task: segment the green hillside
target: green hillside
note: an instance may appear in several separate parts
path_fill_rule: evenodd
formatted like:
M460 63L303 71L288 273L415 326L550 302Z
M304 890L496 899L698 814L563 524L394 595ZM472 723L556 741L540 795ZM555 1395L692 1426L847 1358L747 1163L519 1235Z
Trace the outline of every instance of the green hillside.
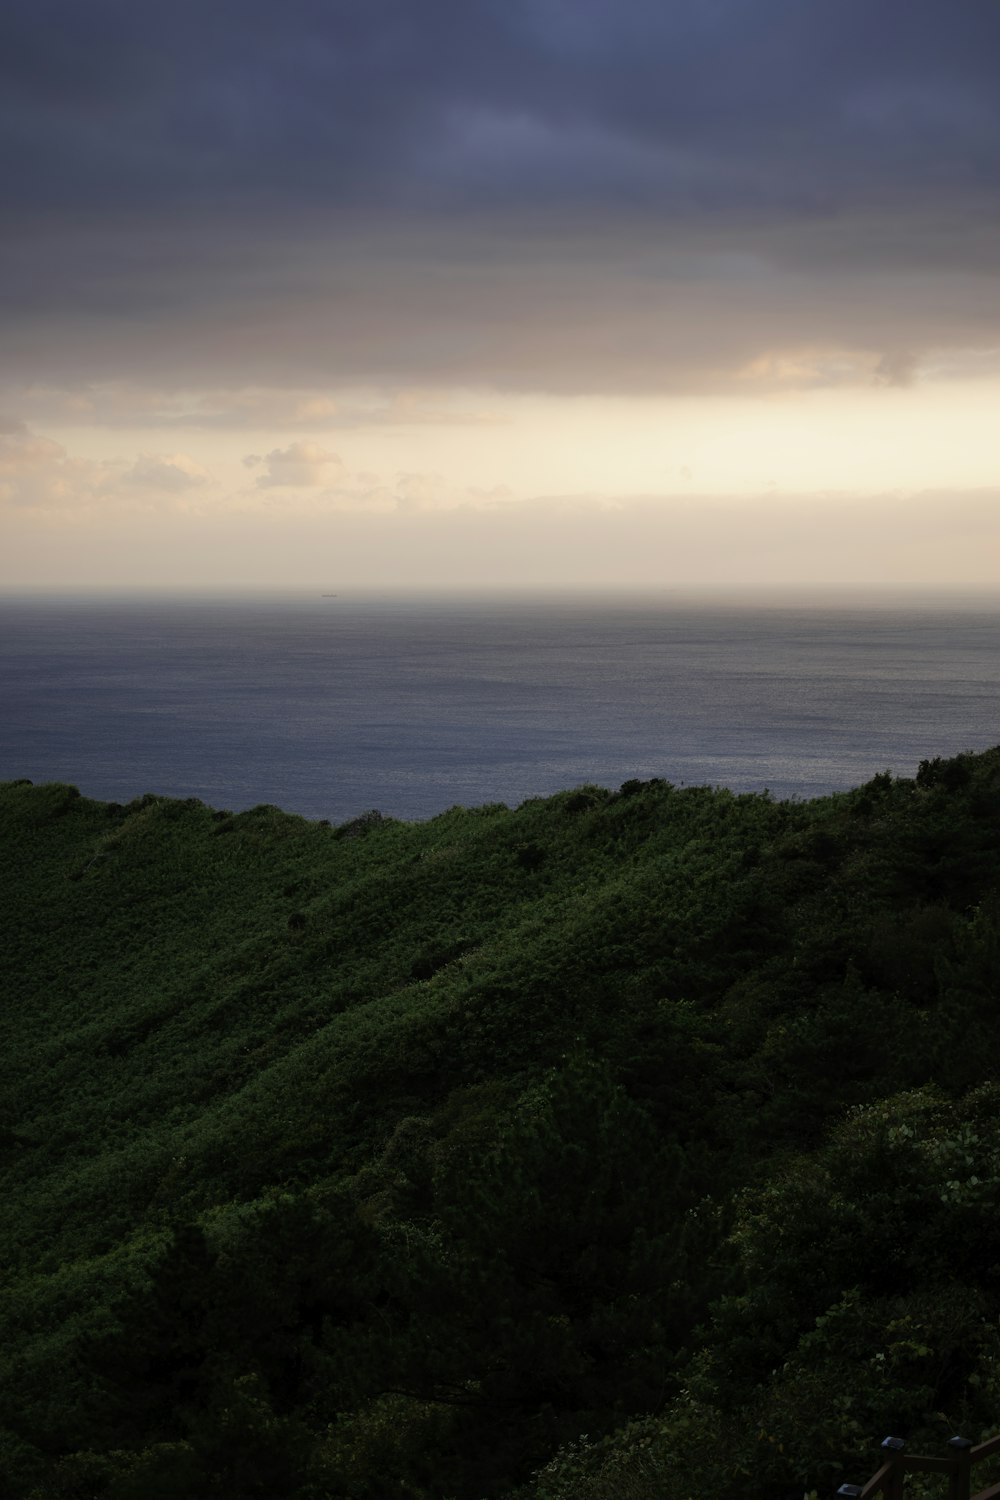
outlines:
M801 1496L871 1472L873 1445L892 1430L935 1452L957 1430L975 1439L1000 1424L1000 750L923 763L915 782L884 775L851 793L801 804L657 782L586 788L508 808L454 809L420 825L368 815L336 828L264 807L236 815L148 795L124 807L89 801L67 786L0 786L2 1294L0 1462L11 1497L119 1500L300 1496L310 1500L487 1500L685 1500Z

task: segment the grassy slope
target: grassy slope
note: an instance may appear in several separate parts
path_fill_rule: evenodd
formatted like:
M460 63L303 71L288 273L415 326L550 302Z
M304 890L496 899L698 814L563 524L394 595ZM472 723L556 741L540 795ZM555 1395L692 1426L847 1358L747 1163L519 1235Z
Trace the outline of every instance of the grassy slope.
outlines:
M133 1417L121 1391L101 1398L126 1413L102 1437L89 1356L147 1300L179 1224L200 1223L216 1245L259 1238L251 1205L344 1191L391 1268L400 1234L437 1236L455 1284L490 1258L468 1225L480 1161L503 1162L505 1179L527 1178L521 1199L488 1181L480 1191L511 1277L506 1319L532 1326L554 1371L536 1398L534 1438L516 1442L494 1416L521 1372L513 1343L505 1373L482 1350L504 1346L500 1325L455 1332L438 1309L421 1337L451 1350L449 1369L414 1372L413 1331L426 1315L407 1290L369 1292L395 1321L384 1350L366 1324L349 1357L374 1369L369 1390L335 1390L356 1412L349 1451L321 1437L335 1359L287 1392L263 1353L239 1356L270 1391L268 1411L305 1413L293 1483L301 1493L376 1495L365 1465L391 1361L424 1385L393 1425L414 1430L395 1458L394 1493L493 1493L586 1423L610 1425L671 1395L650 1373L738 1271L731 1252L664 1319L658 1342L626 1328L625 1292L652 1318L655 1277L638 1272L635 1234L569 1287L517 1239L515 1220L559 1241L567 1215L587 1220L577 1196L533 1222L547 1158L559 1162L600 1111L645 1142L640 1154L679 1150L669 1229L651 1209L634 1210L643 1236L693 1284L681 1244L724 1245L733 1193L796 1153L816 1151L846 1108L934 1080L955 1095L989 1077L996 1045L993 920L983 916L1000 883L1000 755L928 767L920 785L883 778L849 796L800 805L652 783L612 795L590 788L517 808L456 809L419 826L372 819L337 830L262 808L230 818L199 805L147 798L120 809L82 799L70 788L11 784L0 791L3 1093L0 1132L6 1209L0 1249L12 1272L5 1294L11 1469L46 1493L131 1493L119 1478L58 1479L60 1454L114 1446ZM492 1394L469 1428L426 1426L447 1382ZM128 1443L200 1444L190 1422L173 1431L160 1410L128 1429ZM615 1147L598 1131L584 1169L597 1179ZM420 1471L420 1444L448 1469L446 1489ZM712 1230L692 1228L708 1191L716 1204ZM165 1449L148 1460L142 1487L170 1467ZM624 1191L608 1178L599 1225ZM309 1316L299 1308L289 1325L302 1345ZM563 1318L577 1342L552 1342ZM636 1182L637 1202L650 1202L650 1182ZM216 1454L204 1472L230 1473Z
M639 801L565 812L565 803L446 814L425 825L382 824L353 839L268 809L218 821L207 808L162 801L110 811L61 789L15 787L6 797L6 921L4 1037L14 1172L20 1165L50 1262L57 1264L64 1232L78 1252L81 1223L66 1214L104 1194L126 1212L145 1205L163 1173L188 1152L194 1199L296 1175L305 1157L319 1170L334 1168L412 1103L442 1098L451 1088L549 1061L593 1012L603 998L620 1005L623 991L668 987L708 935L686 929L704 919L691 889L717 884L712 905L725 916L727 804L683 793L664 798L665 815L647 829ZM121 1229L91 1212L98 1248ZM27 1217L18 1216L34 1264L40 1248ZM762 802L755 812L766 823L782 823L785 813ZM127 1183L135 1184L134 1204L122 1201Z

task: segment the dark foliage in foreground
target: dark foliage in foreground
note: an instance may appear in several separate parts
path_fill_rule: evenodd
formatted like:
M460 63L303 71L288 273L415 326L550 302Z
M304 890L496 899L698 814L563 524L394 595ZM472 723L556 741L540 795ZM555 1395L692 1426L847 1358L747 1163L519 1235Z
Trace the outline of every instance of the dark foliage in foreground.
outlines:
M933 1448L959 1428L974 1439L1000 1420L1000 927L1000 750L923 764L915 782L883 775L851 794L805 803L632 781L613 794L592 786L520 807L454 810L416 826L369 814L336 829L261 807L236 815L147 796L123 808L88 801L66 786L0 788L2 971L3 1326L0 1413L6 1493L41 1500L277 1497L589 1500L800 1496L870 1467L870 1447L892 1429Z

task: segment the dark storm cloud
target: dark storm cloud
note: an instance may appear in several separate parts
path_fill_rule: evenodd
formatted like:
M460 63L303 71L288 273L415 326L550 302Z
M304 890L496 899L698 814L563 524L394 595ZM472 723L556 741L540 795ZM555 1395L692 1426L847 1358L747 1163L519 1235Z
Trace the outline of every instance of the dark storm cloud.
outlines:
M585 0L362 0L279 0L172 4L7 0L0 42L8 210L190 209L208 203L282 204L293 211L419 200L527 203L553 188L570 200L601 205L630 148L646 160L647 187L693 208L788 201L800 195L805 208L846 202L877 184L880 193L996 184L1000 8L991 3L950 4L935 0L690 0L687 5ZM709 181L676 169L673 152L700 163ZM619 141L619 152L592 149L603 136ZM499 180L479 177L480 163L491 163Z
M997 333L994 275L1000 159L1000 7L988 0L697 0L667 5L647 0L231 0L154 6L146 0L7 0L0 23L0 112L4 239L0 285L14 359L26 379L180 374L186 358L209 378L226 379L255 359L254 378L414 378L616 388L669 384L685 370L717 372L774 344L870 337L885 351Z

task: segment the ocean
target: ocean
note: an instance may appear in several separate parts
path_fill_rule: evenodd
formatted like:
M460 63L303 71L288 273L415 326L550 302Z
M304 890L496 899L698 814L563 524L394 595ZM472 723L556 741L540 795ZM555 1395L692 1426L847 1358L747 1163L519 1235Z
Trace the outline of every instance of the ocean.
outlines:
M855 786L883 770L912 776L920 760L1000 743L1000 603L991 599L869 598L734 600L673 596L402 597L303 593L295 597L0 597L0 780L70 781L87 796L123 802L145 792L200 799L231 811L270 802L289 811L338 822L372 808L402 819L425 819L455 804L517 803L576 785L651 778L805 798Z

